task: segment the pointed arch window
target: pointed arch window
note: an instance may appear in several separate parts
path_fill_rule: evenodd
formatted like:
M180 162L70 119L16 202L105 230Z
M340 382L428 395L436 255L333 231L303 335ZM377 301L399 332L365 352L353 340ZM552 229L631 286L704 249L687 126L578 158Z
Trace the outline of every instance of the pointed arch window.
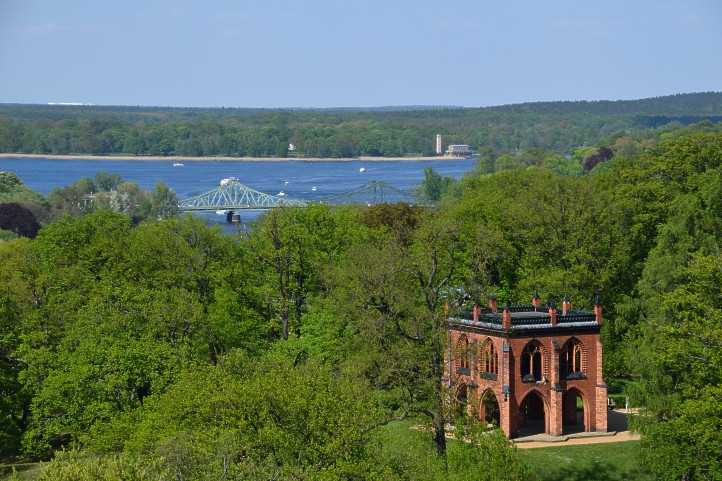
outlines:
M458 340L456 346L456 365L457 373L469 375L470 373L470 356L469 341L466 335L462 335Z
M537 342L531 342L523 349L521 360L521 374L523 382L539 382L543 380L544 364L543 353L541 345Z
M583 345L577 338L573 338L566 342L560 354L560 369L562 376L566 379L582 379L586 377L585 372L586 368L585 355Z
M489 338L487 338L482 345L480 352L479 372L483 378L496 380L498 373L498 356L493 341Z

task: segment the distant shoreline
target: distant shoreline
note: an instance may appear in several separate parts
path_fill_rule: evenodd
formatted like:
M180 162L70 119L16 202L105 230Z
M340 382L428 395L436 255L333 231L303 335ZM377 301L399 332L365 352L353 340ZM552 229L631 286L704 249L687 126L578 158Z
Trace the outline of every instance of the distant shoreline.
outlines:
M179 161L198 162L226 161L233 162L277 162L290 161L313 162L350 162L354 161L373 162L396 161L445 161L464 160L464 158L458 157L434 156L404 157L374 157L364 156L349 158L317 157L249 157L215 156L183 156L119 155L61 154L0 153L0 159L7 158L47 159L56 160L109 160L138 161L164 161L175 162Z

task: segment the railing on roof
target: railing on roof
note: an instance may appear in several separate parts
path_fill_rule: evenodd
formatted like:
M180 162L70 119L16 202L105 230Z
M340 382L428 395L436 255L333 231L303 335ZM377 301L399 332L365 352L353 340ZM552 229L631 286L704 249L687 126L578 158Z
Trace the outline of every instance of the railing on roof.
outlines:
M473 310L471 309L463 309L465 310L460 310L458 313L458 318L463 319L472 320L473 318Z
M501 314L493 314L489 311L481 311L479 318L479 322L502 325ZM457 316L459 319L471 321L473 320L473 309L466 309L460 311Z
M545 306L540 306L539 308L535 308L532 304L515 304L511 305L507 305L510 312L548 312L548 308ZM489 307L480 305L480 310L482 314L490 314L491 310ZM503 311L503 306L499 305L497 310L499 313Z
M596 316L592 313L580 313L576 312L565 316L559 315L558 318L558 322L561 324L566 323L589 322L596 322Z
M538 310L531 304L515 304L513 305L509 305L508 308L510 312L533 312ZM548 310L540 307L539 312L544 312Z
M543 325L550 324L551 322L550 316L546 315L547 316L530 316L516 317L512 317L511 322L512 328L513 326L530 325Z
M543 315L532 315L526 316L522 315L512 316L511 321L511 327L520 326L539 326L551 324L551 317L546 313ZM557 318L558 324L587 323L592 322L596 322L595 314L576 311L565 316L558 313ZM492 313L487 310L481 312L479 317L478 322L502 326L502 312ZM469 322L473 322L473 309L466 309L460 311L457 316L458 319ZM535 312L526 310L511 311L514 312ZM536 311L540 313L545 311Z

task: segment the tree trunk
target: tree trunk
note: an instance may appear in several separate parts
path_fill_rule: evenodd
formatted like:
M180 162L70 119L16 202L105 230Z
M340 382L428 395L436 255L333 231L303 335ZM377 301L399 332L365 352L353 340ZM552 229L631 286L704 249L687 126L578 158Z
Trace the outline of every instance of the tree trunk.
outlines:
M445 465L446 463L446 447L445 424L445 420L443 414L437 413L436 414L433 419L434 436L434 440L437 456L443 457Z
M444 393L442 384L443 380L444 367L443 362L443 345L440 338L442 333L438 331L434 334L433 347L433 353L432 357L433 367L432 371L434 386L434 393L436 408L433 419L434 439L437 455L443 459L445 469L448 469L446 455L446 445L445 426L446 422Z
M210 364L214 366L217 365L218 358L217 356L217 352L215 346L213 342L209 342L208 344L209 354L209 360Z
M282 326L282 336L283 340L288 340L289 334L289 310L287 306L283 306L281 314Z

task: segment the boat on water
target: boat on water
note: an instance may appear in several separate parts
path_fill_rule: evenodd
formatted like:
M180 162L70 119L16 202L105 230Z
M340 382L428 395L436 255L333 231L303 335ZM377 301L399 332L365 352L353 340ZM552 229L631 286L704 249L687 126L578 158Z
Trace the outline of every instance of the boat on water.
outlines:
M366 168L362 167L360 169L359 167L359 172L362 173L366 171Z
M228 177L230 178L225 178L220 181L220 186L222 187L235 182L239 182L239 179L235 177Z
M218 210L214 212L218 215L226 215L227 213L227 211L225 210Z
M314 192L317 191L317 187L315 186L314 186L310 189Z
M175 167L183 167L184 165L185 164L180 162L176 162L172 164L174 168Z
M281 191L277 194L277 196L282 197L286 195L285 192Z

